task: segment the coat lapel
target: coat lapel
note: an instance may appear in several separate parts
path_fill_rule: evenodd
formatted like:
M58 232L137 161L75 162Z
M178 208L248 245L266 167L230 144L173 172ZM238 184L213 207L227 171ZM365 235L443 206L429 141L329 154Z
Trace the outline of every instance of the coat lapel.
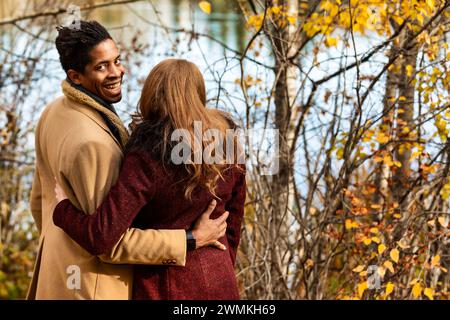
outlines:
M101 105L92 98L91 97L70 85L65 79L62 83L62 90L65 96L72 102L76 103L80 107L81 105L80 111L81 111L93 120L109 133L119 145L123 149L126 144L128 140L129 136L128 132L120 119L115 113ZM120 136L120 141L115 136L108 127L100 114L100 112L107 117L110 122L117 128Z
M123 149L121 144L114 135L105 123L103 119L99 113L94 109L93 109L86 105L77 102L70 99L66 99L69 101L67 101L70 105L70 107L74 108L88 117L93 121L99 126L106 131L120 148Z

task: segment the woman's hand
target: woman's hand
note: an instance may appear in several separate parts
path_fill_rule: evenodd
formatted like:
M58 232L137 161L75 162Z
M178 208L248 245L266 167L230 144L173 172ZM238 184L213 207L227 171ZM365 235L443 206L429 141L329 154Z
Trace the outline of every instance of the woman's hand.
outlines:
M55 183L56 183L54 191L55 191L55 196L58 202L58 203L66 199L68 199L67 195L65 193L62 188L57 181L55 177Z

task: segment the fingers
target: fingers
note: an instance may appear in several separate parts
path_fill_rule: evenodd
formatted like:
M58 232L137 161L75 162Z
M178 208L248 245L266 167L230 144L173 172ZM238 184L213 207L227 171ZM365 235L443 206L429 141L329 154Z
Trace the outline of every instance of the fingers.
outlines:
M224 222L225 222L229 215L229 212L227 211L225 211L221 216L216 219L215 218L216 223L220 225Z
M216 206L217 202L216 200L212 200L209 204L207 209L206 210L202 215L202 218L208 218L208 220L211 214L214 210Z
M213 246L221 250L226 250L225 244L224 246L220 241L216 241L210 246Z
M223 221L219 226L218 224L218 229L220 236L218 237L222 237L225 233L227 228L227 224L226 221Z
M221 227L221 236L224 236L226 232L227 228L227 224L225 222Z

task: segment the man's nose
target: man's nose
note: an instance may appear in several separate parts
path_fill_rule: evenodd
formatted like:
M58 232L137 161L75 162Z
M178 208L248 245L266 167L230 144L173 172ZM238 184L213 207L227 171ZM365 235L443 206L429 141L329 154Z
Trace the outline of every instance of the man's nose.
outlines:
M111 69L110 77L118 78L123 76L124 72L124 68L121 66L119 66L113 65Z

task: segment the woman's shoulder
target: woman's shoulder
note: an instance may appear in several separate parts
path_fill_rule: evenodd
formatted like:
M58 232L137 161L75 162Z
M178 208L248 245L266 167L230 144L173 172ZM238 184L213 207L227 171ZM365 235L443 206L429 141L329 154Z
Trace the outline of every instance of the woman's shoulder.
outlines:
M243 164L236 164L233 169L234 169L235 174L239 176L243 175L244 177L246 174L246 167L245 163L241 163Z
M169 172L156 157L149 152L142 149L136 148L128 151L125 155L122 167L121 172L125 170L127 175L137 177L141 182L145 181L149 182L154 185L154 184L161 185L165 183L165 181L170 181L170 177Z
M245 164L232 164L234 165L230 165L223 170L222 172L224 175L229 177L233 179L233 181L235 181L239 179L241 177L246 175L246 168Z
M150 152L144 149L138 148L134 148L126 151L124 158L124 162L130 164L128 165L136 166L136 170L138 167L142 167L146 169L153 169L158 170L161 165L160 161Z

